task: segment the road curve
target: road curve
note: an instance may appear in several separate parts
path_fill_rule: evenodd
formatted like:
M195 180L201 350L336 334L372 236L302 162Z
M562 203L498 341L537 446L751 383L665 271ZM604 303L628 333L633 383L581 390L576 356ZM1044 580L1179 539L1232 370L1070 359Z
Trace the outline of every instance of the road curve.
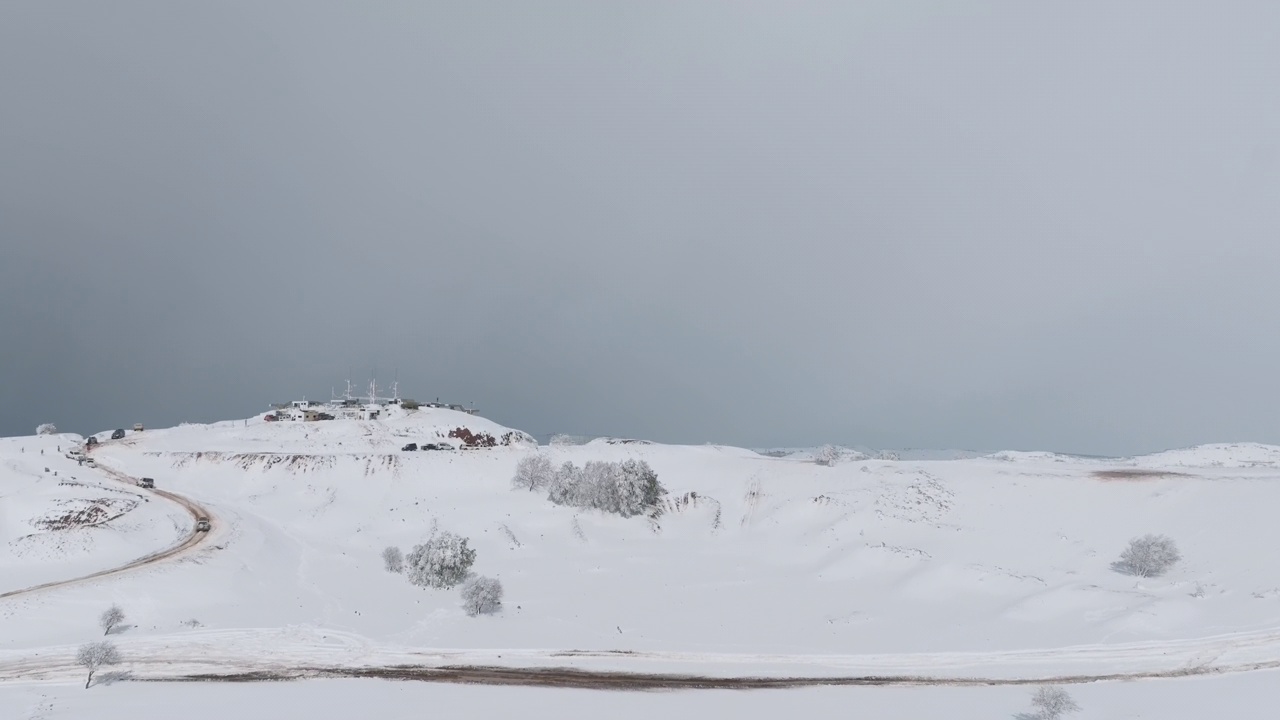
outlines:
M164 549L137 559L123 565L75 578L51 582L0 594L0 599L14 598L42 591L60 588L127 572L135 569L152 565L175 558L197 547L209 536L210 532L195 531L195 520L201 517L209 518L211 527L215 521L213 516L207 509L195 502L178 494L154 488L153 493L181 506L191 514L193 520L192 531L176 543ZM96 467L115 480L128 485L135 490L139 489L137 479L97 462Z

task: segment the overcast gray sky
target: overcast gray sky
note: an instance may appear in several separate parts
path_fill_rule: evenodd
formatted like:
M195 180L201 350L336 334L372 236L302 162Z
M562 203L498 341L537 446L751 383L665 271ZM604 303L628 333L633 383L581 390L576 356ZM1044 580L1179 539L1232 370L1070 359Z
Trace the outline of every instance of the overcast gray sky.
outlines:
M743 2L172 2L7 0L0 14L0 435L28 434L44 420L76 432L247 416L278 400L327 396L332 385L398 374L407 396L474 402L492 419L532 432L617 434L691 443L1047 449L1117 455L1220 440L1280 441L1280 47L1276 2Z

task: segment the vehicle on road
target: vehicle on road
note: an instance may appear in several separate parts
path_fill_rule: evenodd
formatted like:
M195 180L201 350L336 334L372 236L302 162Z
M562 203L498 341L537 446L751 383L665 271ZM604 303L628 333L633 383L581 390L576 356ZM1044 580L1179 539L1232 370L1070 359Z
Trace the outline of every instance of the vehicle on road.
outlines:
M415 443L408 443L402 447L402 451L414 451L418 450L418 445Z
M113 440L123 439L125 436L125 431L122 427L112 431L111 438Z
M138 485L143 488L155 488L154 479L146 477L139 478Z
M135 423L133 427L134 432L140 432L144 431L144 427L142 423Z
M211 525L209 519L202 516L197 519L195 526L195 530L198 532L207 532L211 529Z
M96 436L90 435L86 440L86 447L97 445L99 442Z

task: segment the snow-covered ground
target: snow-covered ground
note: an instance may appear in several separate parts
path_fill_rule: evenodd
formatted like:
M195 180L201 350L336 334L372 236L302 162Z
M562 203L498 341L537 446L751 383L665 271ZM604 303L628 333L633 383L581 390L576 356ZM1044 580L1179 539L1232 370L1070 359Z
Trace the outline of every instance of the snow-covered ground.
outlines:
M968 459L890 461L849 452L831 467L816 463L810 450L772 457L737 448L604 442L536 449L497 424L464 413L425 408L376 421L266 422L256 419L137 432L93 450L102 470L81 467L52 448L76 441L70 436L4 439L0 449L0 593L105 569L160 550L191 530L185 509L112 479L104 469L156 478L157 487L197 500L215 516L214 530L198 549L175 560L54 590L0 599L0 717L82 717L74 646L101 635L96 615L113 601L125 608L130 628L114 636L134 680L192 674L405 664L564 667L721 676L821 677L859 675L1001 680L1094 675L1233 671L1280 664L1280 565L1271 558L1280 530L1271 519L1280 496L1280 447L1219 444L1120 461L1013 452ZM774 716L767 708L811 708L815 715L857 706L880 716L916 716L964 704L975 717L1026 710L1026 688L841 688L662 694L620 699L590 691L470 688L363 680L310 680L292 685L180 685L128 682L97 686L88 693L110 703L198 704L228 712L253 698L275 698L299 717L337 717L332 708L383 706L380 717L400 717L445 700L493 708L552 697L580 714L703 713ZM542 494L510 489L516 461L535 451L563 461L644 459L669 491L658 518L623 518L553 505ZM436 526L468 536L478 553L474 571L502 579L505 609L495 616L467 617L455 591L423 590L384 570L378 553L389 544L408 550ZM1072 686L1088 717L1135 717L1157 698L1223 693L1280 700L1273 671L1228 676ZM1110 568L1130 537L1164 533L1177 540L1185 560L1163 577L1138 580ZM37 530L53 509L118 497L133 502L120 516L93 527ZM404 452L402 444L442 442L458 426L515 443L488 449ZM1150 716L1203 717L1189 701Z
M882 719L1013 720L1030 710L1030 689L1022 687L817 688L750 691L700 691L621 693L543 688L486 687L363 680L314 680L303 683L212 684L206 683L159 684L125 682L96 686L87 692L74 685L0 685L0 717L13 720L179 718L186 720L224 720L231 718L285 720L366 717L382 720L419 720L425 717L476 718L520 717L530 720L568 720L603 718L618 720L684 720L858 717ZM1073 686L1068 689L1083 710L1072 719L1274 720L1280 674L1273 672L1215 677Z

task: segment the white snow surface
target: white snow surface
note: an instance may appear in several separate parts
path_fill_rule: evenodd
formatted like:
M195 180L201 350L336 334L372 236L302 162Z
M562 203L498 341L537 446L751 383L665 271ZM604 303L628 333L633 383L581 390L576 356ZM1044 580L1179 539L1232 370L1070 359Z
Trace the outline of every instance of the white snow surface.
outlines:
M125 608L127 628L112 635L134 677L311 666L366 666L404 663L580 667L725 675L813 676L851 674L1008 678L1268 667L1280 662L1280 569L1269 551L1280 539L1274 508L1280 497L1280 447L1219 444L1121 460L1085 459L1047 453L1003 453L981 458L939 461L848 459L827 468L800 454L776 459L734 447L604 443L536 449L528 445L457 451L401 452L403 443L436 442L457 426L501 436L510 430L487 420L447 410L423 410L379 421L269 422L254 419L131 433L122 441L104 441L92 454L105 468L156 479L157 487L189 497L213 511L215 527L201 549L175 560L71 586L0 599L0 705L20 686L68 686L83 677L73 663L75 645L100 637L96 616L113 601ZM190 531L190 517L178 506L61 456L75 436L0 439L0 593L113 567L169 546ZM554 461L647 460L669 492L659 517L626 519L550 504L543 493L510 489L516 461L535 451ZM467 617L456 590L423 590L384 570L379 553L390 544L408 551L435 527L468 536L478 555L473 571L503 581L504 607L496 616ZM1177 541L1185 559L1164 577L1135 579L1110 568L1130 537L1164 533ZM60 508L105 498L128 499L132 507L97 527L37 532L33 523ZM351 687L355 681L308 681L326 687Z

